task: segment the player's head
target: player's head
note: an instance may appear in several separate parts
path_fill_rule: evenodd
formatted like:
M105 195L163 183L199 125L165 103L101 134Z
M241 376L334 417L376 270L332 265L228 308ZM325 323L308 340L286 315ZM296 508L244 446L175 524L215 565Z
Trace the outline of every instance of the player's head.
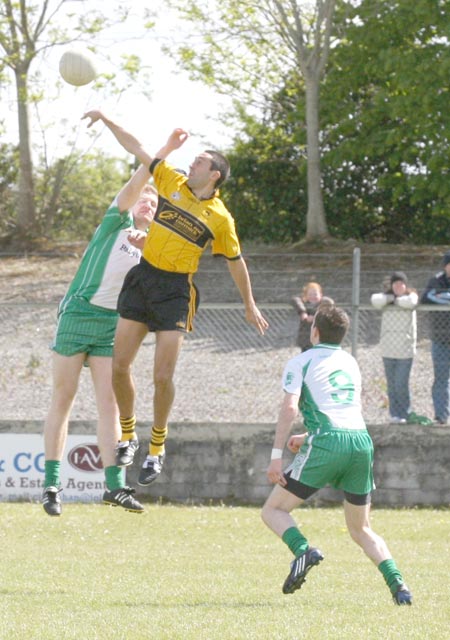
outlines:
M156 188L148 184L143 187L138 200L131 210L133 216L135 229L146 230L152 221L156 211L158 202L158 194Z
M214 171L219 172L220 176L216 179L215 186L217 188L227 181L230 175L230 166L228 161L225 156L218 152L213 150L207 150L205 153L211 157L211 169Z
M190 166L190 170L188 176L188 184L191 188L196 189L203 188L209 185L212 189L216 189L226 181L230 174L230 166L228 161L223 155L216 151L212 150L206 150L196 157Z
M311 340L312 344L324 343L331 344L341 344L348 330L350 322L348 315L342 308L336 307L334 303L331 299L327 298L326 301L320 304L314 318L311 328Z

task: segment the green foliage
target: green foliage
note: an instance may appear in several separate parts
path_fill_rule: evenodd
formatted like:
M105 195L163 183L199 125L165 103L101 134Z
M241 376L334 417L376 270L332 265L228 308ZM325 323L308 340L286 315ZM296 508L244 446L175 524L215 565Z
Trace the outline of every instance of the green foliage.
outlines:
M242 239L260 240L268 243L272 242L281 243L300 238L305 233L306 225L305 175L300 176L296 165L281 157L264 157L255 146L251 151L248 147L245 154L228 155L234 172L223 190L225 202L235 216L238 232ZM291 185L298 183L298 187L295 191ZM294 210L296 215L291 215Z
M76 158L70 157L59 160L47 170L39 173L36 182L36 199L38 211L36 235L54 240L89 240L103 214L118 192L130 177L130 167L125 163L98 152Z
M450 241L450 190L448 176L450 125L447 114L449 94L447 76L450 63L450 47L446 36L450 29L450 2L430 3L426 0L390 2L376 2L365 0L344 15L346 39L335 50L330 60L330 68L322 92L322 121L324 125L323 167L329 227L344 238L349 232L353 237L388 241L441 242ZM342 225L343 216L349 220Z
M74 233L73 221L68 224L66 214L61 214L64 221L64 230L57 224L58 216L53 217L57 205L61 205L60 197L63 177L67 171L67 160L57 161L53 168L34 171L31 150L33 146L32 133L36 128L29 122L30 104L34 105L39 115L38 105L45 100L51 100L46 83L45 73L41 73L38 64L45 59L50 49L63 45L82 43L94 52L98 44L99 34L126 21L131 8L118 0L109 3L109 13L100 8L92 7L92 3L76 3L65 0L46 0L40 3L29 0L14 3L10 0L0 0L0 89L8 82L15 82L17 99L16 107L18 115L20 181L17 185L18 196L15 200L16 213L9 211L5 222L0 223L0 234L11 220L19 233L23 246L44 228L49 231L49 221L54 224L53 233ZM116 84L114 73L100 74L95 83L95 90L104 89L105 94L122 93L131 82L135 82L140 71L140 60L136 55L122 56L122 70L127 79L127 83ZM47 192L53 182L56 186L46 202ZM64 144L70 149L70 139L64 136ZM84 235L84 223L80 223L79 232ZM93 196L92 207L97 208L97 200ZM37 117L43 133L46 128ZM68 212L74 206L68 204ZM57 92L59 83L53 89ZM43 146L45 151L45 133ZM71 199L67 195L66 203Z
M260 122L255 118L241 114L242 122L245 127L245 137L236 139L232 150L228 155L232 169L231 179L224 185L223 191L224 199L235 217L240 237L244 240L258 240L269 243L290 242L298 240L305 234L307 205L306 188L306 161L304 156L305 140L305 130L299 128L296 122L299 114L292 110L292 87L288 85L272 99L264 122Z
M436 3L420 0L412 4L407 0L365 0L358 4L340 3L335 26L336 34L341 34L341 41L331 50L329 70L321 88L321 123L323 192L329 232L336 237L393 242L441 243L450 242L450 184L449 177L450 121L448 117L450 49L447 37L450 30L450 2L446 0ZM305 168L300 160L298 172L290 166L305 144L305 96L295 73L289 72L283 79L283 89L268 95L260 116L244 119L238 110L244 130L230 154L234 177L226 192L244 238L258 237L268 242L296 241L305 228ZM284 165L283 171L276 172L273 159L278 157ZM253 228L247 223L248 211L252 212Z

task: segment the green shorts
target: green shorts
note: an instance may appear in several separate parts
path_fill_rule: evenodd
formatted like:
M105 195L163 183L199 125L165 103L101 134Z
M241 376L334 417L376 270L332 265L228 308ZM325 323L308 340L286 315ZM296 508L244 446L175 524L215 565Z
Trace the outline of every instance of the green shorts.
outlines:
M59 313L55 338L50 348L61 355L68 356L83 353L94 356L103 356L112 357L115 332L119 316L116 311L107 309L93 305L84 299L78 298L70 301L63 311Z
M373 470L373 442L367 430L345 430L337 429L324 433L309 435L306 441L285 473L290 475L291 480L319 489L328 485L352 494L363 495L370 493L374 489Z

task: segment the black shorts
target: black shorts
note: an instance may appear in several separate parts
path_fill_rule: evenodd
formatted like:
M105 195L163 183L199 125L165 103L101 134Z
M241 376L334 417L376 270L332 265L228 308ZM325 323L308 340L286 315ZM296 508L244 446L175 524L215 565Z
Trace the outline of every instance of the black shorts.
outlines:
M291 472L289 471L284 473L284 477L287 483L284 487L285 489L303 500L306 500L319 490L319 488L312 487L291 478ZM351 504L358 506L362 506L371 503L371 492L366 494L356 494L344 491L345 500Z
M192 281L192 274L170 272L157 269L142 258L140 263L132 268L126 276L118 300L118 310L121 317L146 324L150 331L156 331L175 330L188 333L193 327L193 319L199 304L199 298L198 291Z

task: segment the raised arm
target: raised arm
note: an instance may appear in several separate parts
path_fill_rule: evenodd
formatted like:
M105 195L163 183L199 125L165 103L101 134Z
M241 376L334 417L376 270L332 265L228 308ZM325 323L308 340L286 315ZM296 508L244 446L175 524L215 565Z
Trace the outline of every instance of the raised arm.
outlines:
M138 201L142 189L151 177L149 169L150 165L146 166L142 164L133 175L120 192L118 196L118 206L120 211L123 212L131 208ZM187 133L180 129L175 129L164 146L155 154L155 158L162 160L166 158L177 143L182 133Z
M150 171L143 165L140 166L120 191L117 197L117 204L120 212L122 213L132 208L137 202L143 188L150 178Z
M114 122L99 110L90 110L83 115L82 119L89 118L88 128L98 121L102 121L110 130L124 149L138 158L138 159L145 167L149 168L154 158L157 157L162 159L166 157L173 151L181 147L187 139L189 135L186 131L180 128L175 129L169 137L166 143L158 153L154 157L143 147L141 142L130 133Z

